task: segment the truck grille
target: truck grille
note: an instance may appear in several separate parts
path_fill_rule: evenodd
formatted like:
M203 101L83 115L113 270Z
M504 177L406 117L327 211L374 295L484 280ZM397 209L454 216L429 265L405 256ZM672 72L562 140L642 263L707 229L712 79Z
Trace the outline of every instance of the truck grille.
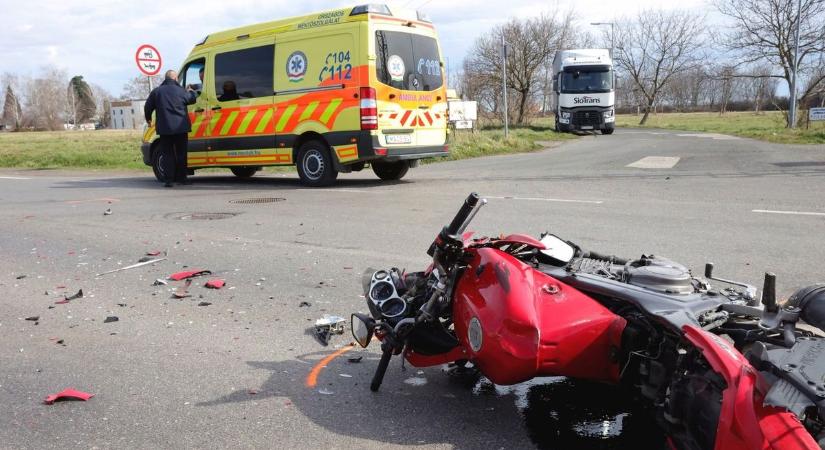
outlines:
M573 115L573 123L579 126L586 125L595 126L600 126L602 122L602 115L600 111L576 111Z

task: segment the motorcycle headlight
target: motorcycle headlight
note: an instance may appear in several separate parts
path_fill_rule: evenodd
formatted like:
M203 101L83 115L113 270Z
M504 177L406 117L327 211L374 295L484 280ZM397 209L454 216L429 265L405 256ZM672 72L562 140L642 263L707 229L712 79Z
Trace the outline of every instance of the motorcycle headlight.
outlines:
M561 118L568 119L570 116L570 112L564 111L562 111L561 114Z

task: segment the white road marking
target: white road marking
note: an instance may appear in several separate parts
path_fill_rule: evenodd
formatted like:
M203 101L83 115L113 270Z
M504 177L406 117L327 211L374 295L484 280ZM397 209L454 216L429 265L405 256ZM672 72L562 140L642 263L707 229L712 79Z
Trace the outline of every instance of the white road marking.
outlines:
M4 176L0 176L0 179L17 180L28 180L31 178L22 177Z
M557 202L574 203L597 204L601 204L604 202L600 200L584 200L568 199L546 198L526 197L504 196L485 196L486 198L493 199L519 200L528 201L536 201Z
M629 167L647 169L665 169L672 168L680 161L680 157L650 156L641 159L626 166Z
M742 138L734 136L727 135L715 133L684 133L682 134L677 134L677 136L682 137L689 137L708 138L716 140L738 140Z
M778 214L789 215L794 215L817 216L825 216L825 212L815 212L793 211L786 211L768 210L764 210L756 209L751 212L758 213Z

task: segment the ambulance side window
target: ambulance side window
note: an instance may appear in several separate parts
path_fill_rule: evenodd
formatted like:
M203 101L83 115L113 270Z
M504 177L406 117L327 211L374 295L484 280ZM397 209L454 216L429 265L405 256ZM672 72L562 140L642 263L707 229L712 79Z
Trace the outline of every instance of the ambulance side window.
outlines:
M205 63L205 59L202 58L189 62L182 72L182 77L180 81L183 87L190 87L200 95L203 89L203 80Z
M215 90L218 101L222 102L248 98L252 98L272 96L274 91L273 82L274 44L215 54Z

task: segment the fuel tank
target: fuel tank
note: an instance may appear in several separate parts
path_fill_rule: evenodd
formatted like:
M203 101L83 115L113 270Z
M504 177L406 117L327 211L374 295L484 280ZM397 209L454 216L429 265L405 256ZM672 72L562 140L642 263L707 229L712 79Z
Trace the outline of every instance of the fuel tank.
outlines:
M626 321L586 295L497 249L487 247L470 250L475 253L468 267L457 284L454 297L454 320L456 333L470 358L491 381L497 384L514 384L539 376L559 375L606 382L617 382L619 373L617 355Z

